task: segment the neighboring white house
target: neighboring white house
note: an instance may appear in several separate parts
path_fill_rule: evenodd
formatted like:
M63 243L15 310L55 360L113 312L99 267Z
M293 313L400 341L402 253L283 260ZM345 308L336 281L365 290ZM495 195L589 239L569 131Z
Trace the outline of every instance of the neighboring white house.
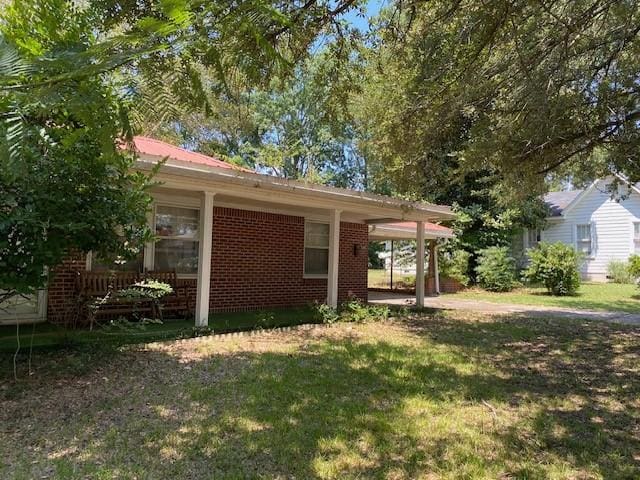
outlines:
M523 252L541 242L561 242L572 245L584 254L585 260L581 269L583 278L596 281L606 281L607 265L612 260L626 261L631 254L636 253L640 254L640 189L635 186L629 188L624 185L614 199L607 187L612 179L597 180L584 190L551 192L543 198L550 208L550 215L547 219L545 228L541 230L525 230L514 246L516 251Z

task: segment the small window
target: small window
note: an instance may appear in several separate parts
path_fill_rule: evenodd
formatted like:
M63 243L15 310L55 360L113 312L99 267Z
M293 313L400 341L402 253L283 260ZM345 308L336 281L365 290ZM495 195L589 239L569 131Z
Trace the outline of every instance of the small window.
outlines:
M527 247L529 248L533 248L537 247L541 240L541 230L539 229L529 229L527 232Z
M156 207L155 224L155 232L158 239L154 246L154 269L161 271L175 271L182 274L196 274L198 267L199 245L199 209L159 205Z
M0 309L0 325L5 320L11 321L20 320L26 320L43 319L45 314L44 307L46 303L45 291L41 289L38 293L30 295L17 295L5 300ZM5 292L0 290L0 294Z
M308 276L326 276L328 272L329 246L329 225L321 223L313 223L307 222L305 226L304 255L304 274Z
M634 222L633 225L633 233L634 249L634 253L639 254L640 254L640 222Z
M587 256L591 256L592 252L591 224L582 224L577 226L576 232L577 236L577 248L579 252L581 252Z

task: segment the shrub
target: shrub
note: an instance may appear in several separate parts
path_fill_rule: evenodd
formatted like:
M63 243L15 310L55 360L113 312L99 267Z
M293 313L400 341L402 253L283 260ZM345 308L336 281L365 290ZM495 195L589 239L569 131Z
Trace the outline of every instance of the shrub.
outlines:
M338 310L324 303L315 302L312 306L314 320L320 323L326 324L330 324L334 323L339 320Z
M173 288L169 284L153 280L144 280L134 284L129 287L120 290L116 292L116 296L124 298L146 298L159 300L165 296L170 294L173 292Z
M479 252L478 259L478 264L475 269L479 285L486 290L502 292L512 290L518 283L516 277L516 260L509 255L509 251L507 247L490 247Z
M450 278L456 280L466 287L470 283L469 271L469 265L470 253L464 250L455 250L455 251L441 255L439 267L441 277Z
M634 280L638 280L640 277L640 255L634 254L629 257L628 264L628 270L631 276Z
M580 284L579 263L582 256L571 246L560 242L554 243L541 242L536 248L528 250L527 254L529 261L529 265L524 273L524 278L531 282L543 284L550 294L559 296L575 294Z
M369 305L356 298L351 298L342 304L340 310L340 319L347 322L364 323L370 321L377 321L386 320L389 316L389 307L385 305Z
M634 283L634 277L631 273L629 263L623 261L617 260L611 260L607 266L607 276L613 283L624 284L629 284Z

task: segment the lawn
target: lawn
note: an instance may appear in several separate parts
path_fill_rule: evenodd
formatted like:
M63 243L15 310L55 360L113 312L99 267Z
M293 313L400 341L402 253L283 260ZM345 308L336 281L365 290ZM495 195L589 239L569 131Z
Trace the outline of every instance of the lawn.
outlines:
M383 269L368 269L368 288L390 288L390 272ZM393 276L394 288L415 288L415 275L402 273L395 271Z
M407 314L385 323L343 324L285 333L264 332L256 336L220 339L209 338L106 350L38 351L32 362L33 374L13 383L8 376L0 381L0 478L24 479L39 478L154 479L158 478L399 479L628 479L640 477L640 328L593 322L486 316L459 312Z
M634 285L603 283L584 283L580 287L577 295L573 296L556 297L548 295L545 288L527 288L517 289L511 292L501 293L488 292L480 289L471 289L446 296L450 298L487 301L501 303L551 306L590 310L597 310L620 311L631 313L640 313L640 289Z

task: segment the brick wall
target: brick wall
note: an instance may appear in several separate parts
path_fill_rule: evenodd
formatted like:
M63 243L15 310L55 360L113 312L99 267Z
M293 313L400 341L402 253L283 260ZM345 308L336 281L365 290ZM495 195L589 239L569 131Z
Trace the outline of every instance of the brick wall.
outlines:
M304 231L304 218L300 217L225 208L215 208L213 226L212 283L210 302L212 311L221 311L305 305L315 300L325 301L327 293L327 279L303 279ZM367 294L368 232L366 224L341 223L339 277L339 301L343 301L350 294L365 299ZM358 245L358 253L354 255L354 245Z
M325 301L327 292L327 279L303 279L304 231L304 218L300 217L217 207L214 211L210 308L214 312L306 305L314 300ZM341 222L339 266L339 303L349 296L355 296L367 300L368 230L366 225ZM56 270L49 291L48 317L51 321L62 322L73 309L75 298L75 271L85 268L84 256L72 256ZM190 304L195 306L196 280L184 280L189 285Z
M58 324L75 322L78 311L77 306L77 295L76 286L77 272L86 268L86 255L79 253L75 253L70 255L57 267L50 272L50 280L47 295L47 319Z

